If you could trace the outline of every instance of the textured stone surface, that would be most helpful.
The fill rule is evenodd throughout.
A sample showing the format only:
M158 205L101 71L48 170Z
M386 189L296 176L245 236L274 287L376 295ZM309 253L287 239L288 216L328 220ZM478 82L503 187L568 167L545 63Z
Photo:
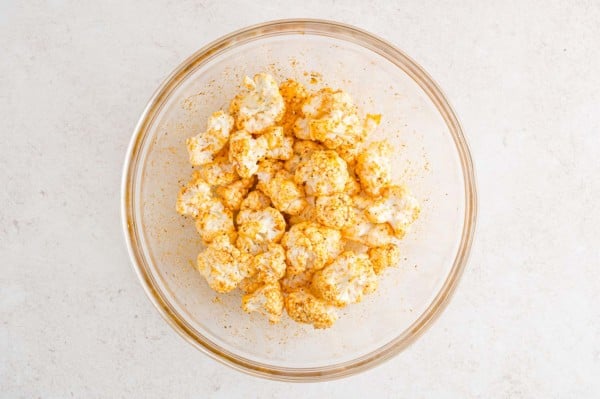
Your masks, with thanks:
M296 1L288 4L259 1L100 1L0 1L0 204L0 398L133 398L229 398L324 397L325 393L348 397L472 398L591 397L600 392L600 208L597 201L600 196L600 51L600 5L592 1L425 2L421 1ZM240 27L266 20L302 16L335 19L365 28L393 42L422 64L444 89L464 125L476 164L481 202L477 236L469 266L452 303L432 329L400 356L373 370L342 381L299 385L270 382L244 375L215 362L186 344L160 317L145 296L129 264L119 221L119 185L126 146L138 117L154 89L179 62L207 42Z

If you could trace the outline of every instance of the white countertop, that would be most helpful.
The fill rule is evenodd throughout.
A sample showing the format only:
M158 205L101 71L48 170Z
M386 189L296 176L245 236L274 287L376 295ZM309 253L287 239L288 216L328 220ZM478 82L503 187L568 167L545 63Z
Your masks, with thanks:
M591 1L571 2L537 1L479 2L298 1L285 5L261 1L19 1L0 1L0 204L0 397L5 398L235 398L381 397L450 398L592 397L600 393L600 114L600 3ZM132 271L122 236L119 209L121 166L131 132L148 98L166 75L188 55L213 39L243 26L272 19L302 16L335 19L358 26L392 41L424 66L444 89L464 125L477 169L480 205L477 236L468 267L453 301L433 327L404 353L381 366L351 378L320 384L290 384L266 381L233 371L195 350L170 329L151 305Z

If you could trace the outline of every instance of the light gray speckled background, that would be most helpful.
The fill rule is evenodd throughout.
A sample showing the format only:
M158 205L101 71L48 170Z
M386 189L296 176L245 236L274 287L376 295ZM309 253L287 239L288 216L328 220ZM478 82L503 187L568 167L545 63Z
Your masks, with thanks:
M325 393L351 397L467 398L592 397L600 393L600 180L600 3L593 1L447 1L295 1L290 3L230 1L4 1L0 1L0 231L0 397L5 398L226 398L325 397ZM205 43L242 26L271 19L303 16L335 19L365 28L397 44L426 68L443 87L465 126L477 168L481 204L478 233L469 266L452 304L430 331L399 357L377 368L349 379L320 384L296 385L265 381L235 372L192 349L166 325L147 299L129 266L119 219L119 186L123 156L133 127L153 90L178 63Z

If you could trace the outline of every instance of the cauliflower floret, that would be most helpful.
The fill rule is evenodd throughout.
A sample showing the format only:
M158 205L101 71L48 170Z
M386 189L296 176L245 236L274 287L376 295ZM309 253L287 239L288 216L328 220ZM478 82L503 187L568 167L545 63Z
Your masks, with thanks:
M207 202L205 207L198 215L196 219L196 228L204 242L209 242L219 235L224 233L233 239L236 234L233 222L233 215L231 210L227 209L220 200L214 198Z
M374 272L379 275L386 268L396 264L400 261L400 251L397 245L393 244L389 244L383 246L370 248L367 253L372 264Z
M241 210L237 216L238 232L239 235L236 244L238 248L246 253L257 254L266 250L269 243L278 242L280 241L284 233L286 225L285 220L279 211L271 207L269 207L255 211L249 209Z
M238 175L235 171L234 165L230 162L226 156L219 156L213 161L203 165L198 168L199 176L211 186L225 186L230 184L239 179Z
M251 133L257 133L262 131L280 121L283 115L285 108L284 101L281 95L276 81L271 75L264 73L255 74L254 79L245 76L244 83L247 89L246 91L237 95L230 104L230 113L235 116L238 129L243 129Z
M328 149L339 149L340 155L348 162L352 161L358 153L357 149L367 136L379 123L381 115L367 115L363 122L358 115L357 108L349 94L340 90L334 90L325 87L306 99L302 107L303 118L297 119L294 128L294 133L298 139L321 141Z
M239 210L242 202L249 190L255 183L255 178L250 178L248 179L242 179L234 182L226 186L221 186L216 188L215 192L221 199L224 205L233 211Z
M350 196L354 196L359 194L361 190L361 187L358 178L355 174L354 169L353 169L349 167L349 177L346 183L344 190L345 193Z
M190 182L180 190L176 204L176 209L178 213L184 216L195 217L205 208L207 204L212 198L211 187L202 179L197 171L195 171Z
M212 161L214 156L224 147L228 140L234 121L231 116L222 111L217 111L209 119L207 123L207 128L206 132L201 133L193 137L187 139L186 144L189 154L190 163L195 166L203 165Z
M305 189L307 195L315 195L320 196L343 192L349 176L346 162L334 151L327 150L321 151L314 151L307 160L301 163L295 171L295 180L297 184L304 185Z
M299 214L307 204L304 198L304 192L302 188L296 184L291 174L285 170L280 170L272 177L268 174L259 174L259 181L258 188L268 195L275 207L282 212L292 215Z
M374 224L368 232L363 238L363 243L369 247L374 247L387 245L396 241L393 228L387 223L383 223L381 224Z
M245 278L239 283L238 288L243 292L247 294L247 293L251 293L255 291L263 285L265 284L257 278L256 274L251 275Z
M232 291L249 273L248 263L250 256L243 254L231 244L230 239L226 234L221 234L216 237L208 246L205 250L198 255L197 262L197 269L206 280L211 288L216 291L222 293Z
M363 129L359 118L357 114L357 109L348 93L340 90L334 90L325 87L307 98L302 107L303 118L298 119L294 127L294 132L297 138L316 140L323 142L327 148L334 149L343 144L348 144L357 141L362 141Z
M293 145L293 154L291 158L285 162L284 166L287 171L293 174L300 163L306 161L314 151L325 149L321 144L308 140L302 140L296 141Z
M317 270L322 268L328 262L340 253L342 249L341 233L337 230L325 227L313 222L304 222L292 226L288 232L286 232L282 240L282 244L286 251L287 262L290 273L297 274L307 270Z
M317 329L327 328L332 326L338 318L335 308L323 301L317 298L305 290L301 289L288 294L285 298L285 307L288 314L293 320L301 323L312 324Z
M312 276L314 275L314 271L310 270L306 270L300 273L295 274L290 272L290 270L287 270L285 276L280 280L280 284L283 292L288 293L295 291L301 288L308 287L312 284Z
M284 304L284 300L279 283L275 281L264 285L250 293L243 296L242 301L242 306L243 310L249 313L256 312L266 315L271 323L278 323L282 313Z
M337 306L342 307L348 304L360 302L364 295L375 291L377 287L377 279L368 256L365 254L357 254L351 251L348 251L343 253L331 263L321 270L315 273L312 282L312 290L319 297Z
M247 210L257 211L269 207L271 204L269 197L259 190L252 190L241 203L240 208L242 210L249 209Z
M269 159L265 159L260 161L258 165L258 169L256 173L258 180L257 188L262 191L266 194L266 190L265 185L272 179L273 179L278 172L283 169L283 163L277 160Z
M258 169L258 162L266 156L267 150L267 145L266 140L259 140L255 139L247 131L241 130L231 134L229 149L229 159L235 165L237 173L243 178L248 178L254 175Z
M316 217L318 222L328 227L339 229L352 222L351 216L353 215L351 198L347 195L342 193L326 196L320 196L316 198Z
M283 127L278 126L267 129L269 130L257 139L260 140L264 140L267 146L266 157L269 158L283 160L287 160L291 158L293 153L293 147L294 139L291 137L284 136Z
M290 225L294 225L303 222L312 221L316 221L316 217L315 196L310 196L304 198L306 202L305 206L300 213L294 215L290 215L288 221Z
M359 195L352 197L353 203L350 213L352 222L341 229L342 236L347 239L366 245L370 247L386 245L394 241L394 232L390 225L386 223L378 224L371 222L367 217L364 209L372 204L371 200Z
M293 134L293 127L296 119L302 115L301 107L308 96L308 92L304 86L295 80L289 79L280 84L279 89L285 104L285 112L281 122L284 129L284 133L289 136Z
M420 212L420 208L416 199L412 197L406 188L401 186L391 186L384 188L381 192L381 197L375 200L366 210L366 215L369 220L375 223L382 223L387 222L393 228L394 234L397 238L402 238L411 224L417 219Z
M282 278L285 274L286 270L285 255L285 251L281 245L273 243L269 243L266 251L255 256L251 262L251 267L255 274L256 279L264 283L275 282Z
M393 147L386 141L374 142L367 146L365 150L358 156L355 170L360 180L362 188L369 194L373 196L378 196L383 188L387 186L391 183L391 163L390 158L393 153Z

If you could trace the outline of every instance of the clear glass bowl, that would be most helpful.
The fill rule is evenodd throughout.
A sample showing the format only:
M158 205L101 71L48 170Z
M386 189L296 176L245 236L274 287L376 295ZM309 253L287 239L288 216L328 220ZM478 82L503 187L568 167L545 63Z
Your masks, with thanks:
M284 20L261 24L232 33L203 48L180 65L156 91L142 115L133 135L124 166L122 194L122 215L126 238L134 268L149 297L167 322L191 344L221 362L248 373L274 379L310 381L337 378L370 368L397 354L428 328L447 303L464 268L472 241L476 212L476 192L471 158L457 118L440 90L422 68L392 45L366 32L340 23L316 20ZM343 309L339 320L332 329L320 330L296 323L285 317L279 325L270 325L262 316L245 314L240 308L240 292L218 295L210 289L192 265L202 246L192 222L177 215L174 206L179 187L187 181L191 172L184 140L204 129L208 114L226 106L244 77L265 70L280 78L294 77L313 88L319 87L315 80L349 91L364 111L383 113L382 124L373 138L387 137L398 151L394 161L394 181L405 181L422 203L422 215L402 243L402 262L382 275L378 291L360 303Z

